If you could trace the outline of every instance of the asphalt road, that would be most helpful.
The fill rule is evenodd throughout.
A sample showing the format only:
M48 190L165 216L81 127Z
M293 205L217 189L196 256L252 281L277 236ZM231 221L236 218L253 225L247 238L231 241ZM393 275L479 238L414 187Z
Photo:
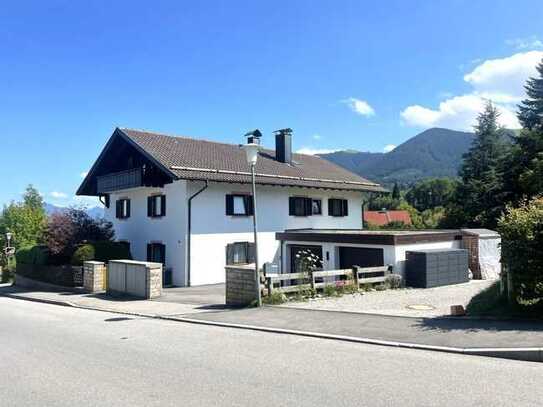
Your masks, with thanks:
M137 318L126 319L120 315L30 302L0 297L0 406L220 406L348 406L483 406L540 405L543 398L543 364L384 347L327 340Z

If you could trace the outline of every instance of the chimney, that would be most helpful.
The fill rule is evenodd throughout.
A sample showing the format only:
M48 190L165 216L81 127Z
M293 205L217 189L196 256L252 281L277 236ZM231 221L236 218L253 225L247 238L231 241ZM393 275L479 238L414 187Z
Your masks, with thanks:
M247 143L250 144L260 144L260 139L262 136L262 134L259 129L256 129L252 131L245 134L245 135L247 138Z
M291 146L292 136L292 129L288 128L275 131L276 155L276 159L281 162L290 164L292 161L292 150Z

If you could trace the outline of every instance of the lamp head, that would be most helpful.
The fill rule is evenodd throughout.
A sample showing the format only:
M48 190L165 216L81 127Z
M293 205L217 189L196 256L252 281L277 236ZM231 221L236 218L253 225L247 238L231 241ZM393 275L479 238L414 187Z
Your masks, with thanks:
M247 163L251 166L256 165L256 164L258 157L258 151L260 147L258 144L254 143L250 143L242 145L242 149L245 151L246 155Z

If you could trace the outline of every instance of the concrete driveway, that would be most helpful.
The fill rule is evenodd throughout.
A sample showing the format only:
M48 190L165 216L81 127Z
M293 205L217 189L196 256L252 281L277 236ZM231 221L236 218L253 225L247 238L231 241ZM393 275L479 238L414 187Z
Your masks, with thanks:
M210 308L225 308L225 283L218 284L206 285L190 287L181 287L167 288L163 289L163 296L152 301L186 304L199 305Z
M333 311L354 312L386 315L431 318L450 314L450 305L467 305L472 297L493 284L496 280L472 280L467 283L431 288L417 289L404 289L366 292L348 295L337 298L321 298L311 299L305 302L290 302L283 305L287 307Z

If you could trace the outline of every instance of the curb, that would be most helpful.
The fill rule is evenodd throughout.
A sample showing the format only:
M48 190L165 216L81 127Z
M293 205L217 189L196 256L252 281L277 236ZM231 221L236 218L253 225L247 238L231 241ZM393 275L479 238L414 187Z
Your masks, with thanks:
M67 301L61 301L27 297L15 294L0 294L1 296L34 302L38 302L81 309L90 310L156 319L219 327L240 329L271 333L293 335L322 339L337 340L348 342L411 349L477 356L490 357L533 362L543 362L543 348L539 347L527 348L462 348L419 344L350 336L277 328L222 322L210 321L186 317L163 316L98 308L78 305Z

